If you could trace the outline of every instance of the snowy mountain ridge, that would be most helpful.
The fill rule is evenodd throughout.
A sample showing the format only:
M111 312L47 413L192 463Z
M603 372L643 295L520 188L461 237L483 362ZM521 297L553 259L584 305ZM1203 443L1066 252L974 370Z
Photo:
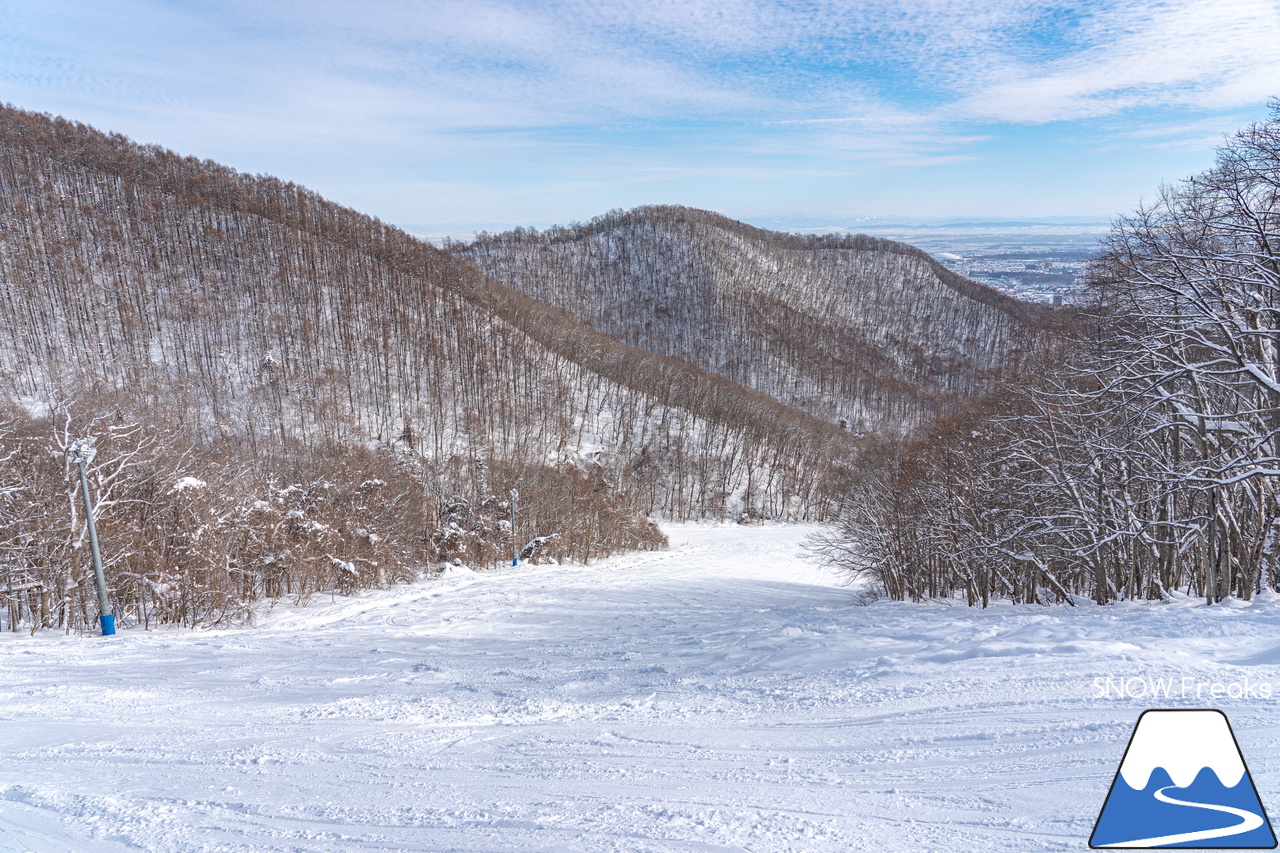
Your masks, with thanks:
M605 214L584 225L478 235L474 242L445 244L453 254L476 264L489 275L535 298L575 312L594 327L631 345L683 359L828 420L839 420L857 432L902 433L989 387L994 372L1015 368L1022 350L1035 346L1044 312L949 271L924 252L903 244L869 237L806 236L765 231L708 211L675 206L651 206Z
M572 313L543 304L482 274L473 266L380 222L273 178L246 175L58 119L0 109L0 382L11 399L54 401L112 397L127 409L165 410L191 428L245 440L362 443L396 446L436 466L512 460L533 464L602 466L612 480L630 479L645 495L646 510L683 516L748 510L783 516L819 514L830 496L803 484L834 483L855 442L840 428L684 361L626 345L588 326ZM602 451L585 461L578 452L584 444Z
M58 118L0 107L0 488L28 496L0 509L0 544L12 555L0 583L14 592L0 618L7 625L79 627L95 622L76 516L68 528L67 443L88 432L103 441L93 478L100 491L102 537L114 544L107 571L122 622L204 624L247 618L258 599L384 586L446 562L486 567L519 558L580 561L663 544L652 518L827 519L861 473L865 433L894 435L976 392L1034 335L1034 310L950 273L916 250L895 243L777 235L684 207L605 216L589 227L502 238L484 258L437 249L391 226L270 176L252 176ZM475 263L519 255L527 245L557 258L557 298L485 273ZM210 485L202 489L173 489L188 476Z

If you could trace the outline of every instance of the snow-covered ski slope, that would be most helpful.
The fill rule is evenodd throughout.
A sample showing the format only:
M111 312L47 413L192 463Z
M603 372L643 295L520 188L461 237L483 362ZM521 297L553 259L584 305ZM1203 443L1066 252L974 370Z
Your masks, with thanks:
M1280 720L1275 699L1194 696L1199 683L1243 686L1280 681L1280 607L1272 595L1253 605L996 606L986 611L942 604L857 603L857 595L797 556L806 528L673 527L672 550L581 567L534 567L483 574L462 573L408 587L274 611L253 629L121 633L115 638L18 635L0 638L0 850L75 851L999 851L1084 850L1139 713L1147 707L1218 707L1228 713L1264 805L1280 811ZM1095 678L1173 679L1171 698L1101 697Z

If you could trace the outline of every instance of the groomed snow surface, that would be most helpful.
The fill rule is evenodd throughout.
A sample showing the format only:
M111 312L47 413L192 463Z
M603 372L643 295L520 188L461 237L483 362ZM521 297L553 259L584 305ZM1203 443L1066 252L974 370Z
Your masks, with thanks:
M123 631L115 637L7 634L0 641L0 850L79 851L1016 851L1084 850L1140 711L1150 707L1217 707L1227 712L1264 805L1280 810L1280 698L1261 699L1255 687L1280 681L1280 605L1270 594L1254 605L995 606L985 611L944 604L871 603L798 555L808 527L669 527L673 549L591 565L460 572L407 587L274 610L247 630ZM1172 680L1170 698L1104 696L1095 678Z

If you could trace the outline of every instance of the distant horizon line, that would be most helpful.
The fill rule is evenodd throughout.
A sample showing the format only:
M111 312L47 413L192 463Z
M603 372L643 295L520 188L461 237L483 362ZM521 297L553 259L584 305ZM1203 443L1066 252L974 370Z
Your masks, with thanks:
M737 216L714 211L735 220L765 229L815 233L830 232L865 233L874 236L875 232L896 231L917 231L927 233L942 233L948 231L965 231L1033 228L1080 229L1081 233L1103 232L1111 228L1116 215L1076 216L1001 216L947 217L837 215L801 214L775 214L756 216ZM483 221L479 220L396 224L408 233L431 240L472 238L480 232L500 233L520 228L543 230L556 227L565 227L590 222L590 218L564 221L541 220L518 222Z

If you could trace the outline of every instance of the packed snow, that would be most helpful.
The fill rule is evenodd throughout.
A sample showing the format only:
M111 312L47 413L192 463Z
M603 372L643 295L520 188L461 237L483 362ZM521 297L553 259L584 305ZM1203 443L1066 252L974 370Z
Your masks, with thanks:
M16 634L0 638L0 850L91 851L1028 851L1084 849L1138 716L1149 707L1220 707L1228 716L1264 805L1280 806L1280 690L1280 609L1276 596L1209 607L1190 599L1161 604L968 607L874 601L801 556L805 527L669 527L670 551L620 557L589 566L531 566L476 573L462 569L397 589L274 607L254 627L197 631L124 629L114 637Z

